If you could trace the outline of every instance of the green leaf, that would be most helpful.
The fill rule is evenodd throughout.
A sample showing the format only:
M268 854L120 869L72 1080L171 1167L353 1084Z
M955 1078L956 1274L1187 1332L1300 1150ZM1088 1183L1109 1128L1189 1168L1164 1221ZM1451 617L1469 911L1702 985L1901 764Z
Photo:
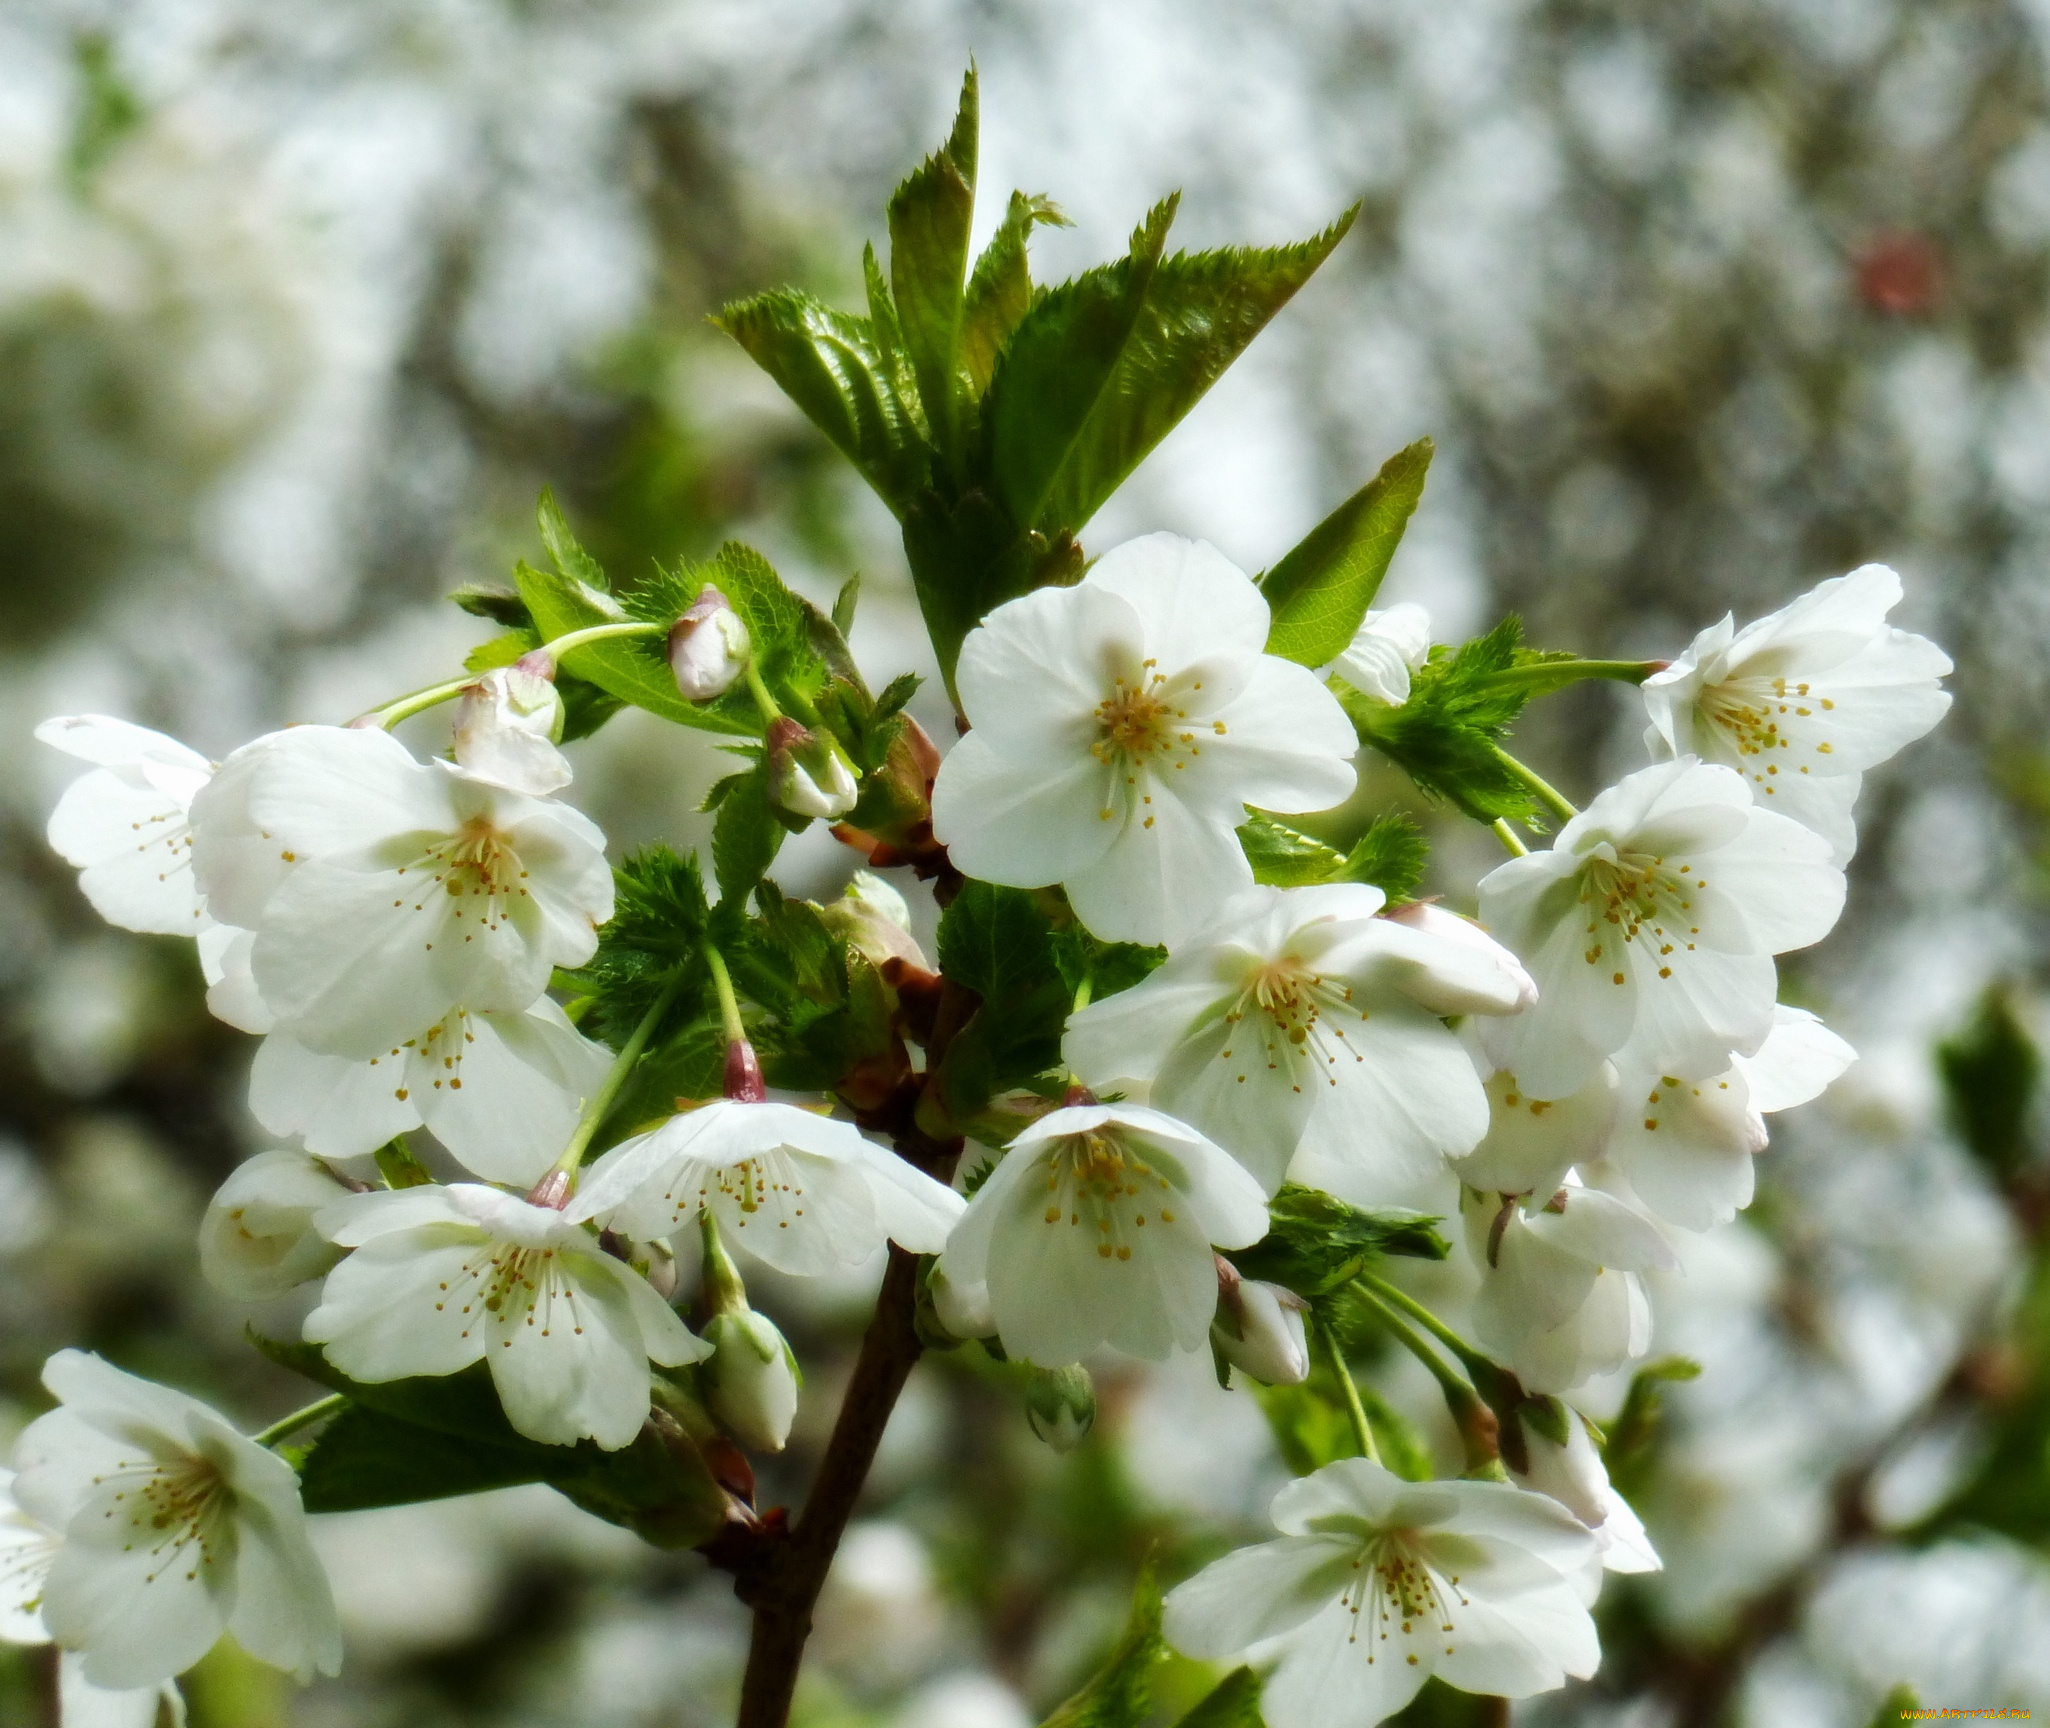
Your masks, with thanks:
M2042 1075L2042 1056L2018 1013L2013 988L2002 981L1984 992L1969 1023L1937 1045L1936 1056L1953 1127L1971 1153L1998 1179L2012 1175L2034 1150L2028 1123Z
M570 528L550 489L544 488L539 498L537 510L539 530L544 544L557 569L567 577L600 594L609 593L610 585L600 565L582 548Z
M715 819L712 848L715 876L723 902L742 907L773 862L786 831L776 817L769 798L769 768L766 759L738 781L720 801Z
M1685 1357L1671 1356L1643 1365L1634 1375L1621 1410L1608 1427L1602 1455L1613 1486L1627 1499L1633 1499L1647 1483L1663 1414L1661 1388L1664 1383L1689 1381L1700 1376L1700 1365Z
M890 284L902 335L934 445L958 466L963 407L970 394L961 364L964 291L975 191L978 123L977 77L972 64L963 82L957 118L947 143L901 183L889 201L888 220L891 247Z
M1330 684L1362 740L1402 766L1426 795L1447 800L1473 818L1486 823L1502 817L1528 818L1536 808L1529 788L1496 755L1497 744L1524 707L1527 690L1491 682L1493 675L1519 663L1521 624L1512 614L1487 634L1468 641L1453 652L1434 647L1431 659L1414 674L1409 700L1392 708L1335 679Z
M1138 984L1167 959L1165 947L1103 942L1078 922L1056 932L1053 941L1054 957L1071 1000L1087 982L1092 1000L1099 1000Z
M1240 1667L1232 1672L1180 1719L1177 1728L1263 1728L1259 1711L1260 1679L1250 1667Z
M1342 861L1338 879L1366 883L1380 888L1392 906L1411 900L1424 877L1428 856L1428 842L1414 821L1400 813L1389 813L1376 818Z
M584 1024L619 1047L668 985L681 971L689 979L667 1021L673 1027L694 1018L710 1002L711 980L702 955L714 922L696 855L681 856L659 844L632 855L614 868L615 906L613 919L603 928L594 958L568 979L596 1002ZM743 908L735 905L728 917L737 917Z
M1881 1702L1870 1723L1869 1728L1898 1728L1899 1722L1915 1719L1914 1714L1920 1710L1919 1694L1907 1683L1900 1683L1891 1688Z
M325 1427L309 1449L300 1473L302 1497L308 1512L342 1512L432 1500L545 1480L549 1461L522 1447L504 1446L425 1428L361 1406L350 1406Z
M1353 223L1356 207L1322 233L1296 245L1267 249L1234 248L1170 257L1144 273L1144 305L1118 355L1114 372L1094 394L1086 421L1071 438L1058 473L1033 511L1017 515L1050 536L1062 530L1078 534L1108 496L1192 407L1329 254ZM1032 322L1030 317L1014 339L1014 349Z
M1398 1208L1363 1210L1318 1189L1287 1183L1269 1203L1270 1229L1260 1243L1225 1253L1242 1275L1285 1286L1310 1300L1351 1281L1377 1259L1390 1254L1436 1259L1446 1258L1450 1246L1434 1228L1436 1217Z
M1087 430L1099 402L1119 373L1120 363L1140 321L1178 199L1171 198L1153 208L1132 236L1129 256L1038 293L997 364L983 407L986 471L1010 522L1024 528L1041 520L1059 478Z
M1315 885L1336 879L1347 860L1331 847L1291 829L1260 812L1254 810L1236 831L1242 848L1251 865L1256 882L1283 887Z
M1325 665L1346 651L1374 599L1421 496L1435 447L1427 437L1388 458L1375 477L1322 521L1260 580L1273 614L1266 652L1312 667Z
M626 598L629 615L661 624L676 619L708 584L719 589L748 628L754 663L764 682L785 707L795 707L802 718L831 676L821 645L844 657L844 647L828 618L788 587L762 554L740 542L727 542L707 563L682 562L657 574ZM746 685L738 683L721 696L701 704L683 702L660 650L660 638L650 638L651 648L631 639L621 645L641 650L646 664L668 680L669 698L696 715L692 723L727 732L760 735L765 724Z
M857 572L848 577L837 592L830 614L831 620L843 639L852 633L861 589L861 575Z
M977 261L967 289L962 332L962 362L976 397L987 391L1000 353L1031 305L1032 287L1028 262L1028 240L1033 225L1069 226L1068 220L1047 197L1014 191L1003 221Z
M1033 1079L1059 1062L1061 1036L1072 997L1057 964L1050 920L1029 892L970 880L941 917L937 944L940 969L948 980L980 995L980 1006L948 1047L938 1075L939 1104L954 1121L964 1121L978 1112L995 1093Z
M901 514L928 477L931 455L915 405L900 394L897 384L899 358L881 348L872 321L836 312L809 294L783 288L728 305L712 321L734 338L852 463L895 514Z
M533 621L531 615L515 589L497 584L465 583L447 597L464 612L499 624L514 632L525 632L526 647L535 646L539 639L533 635ZM507 659L490 664L508 664Z
M1152 1672L1167 1653L1161 1633L1162 1598L1150 1560L1140 1574L1126 1628L1104 1665L1089 1682L1048 1717L1041 1728L1144 1728L1150 1703Z

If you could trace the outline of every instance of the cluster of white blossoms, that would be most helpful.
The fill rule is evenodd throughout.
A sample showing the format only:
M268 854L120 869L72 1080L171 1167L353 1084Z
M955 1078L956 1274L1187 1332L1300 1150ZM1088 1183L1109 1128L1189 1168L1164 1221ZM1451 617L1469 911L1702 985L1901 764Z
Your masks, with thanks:
M1353 793L1358 736L1340 696L1399 709L1432 662L1421 608L1375 612L1326 676L1265 651L1271 619L1262 589L1209 546L1157 534L1106 553L1075 586L1044 588L996 608L963 643L957 686L967 729L931 785L931 829L960 878L1052 890L1100 943L1164 944L1165 962L1067 1018L1062 1068L1015 1111L976 1119L993 1159L949 1185L842 1119L766 1095L723 960L709 953L727 1035L727 1096L630 1129L583 1166L662 1009L617 1053L580 1032L548 986L592 958L615 905L602 834L557 795L571 780L550 652L426 695L459 701L451 760L418 760L385 729L414 698L352 727L299 726L256 739L216 766L158 734L95 716L49 721L37 735L94 765L61 799L49 833L110 921L196 937L215 1014L256 1035L251 1110L288 1148L258 1154L222 1186L201 1231L206 1276L245 1300L318 1285L303 1336L357 1386L485 1369L512 1428L544 1445L633 1445L668 1379L688 1368L716 1421L752 1450L780 1449L797 1406L797 1364L772 1321L747 1306L728 1248L796 1277L848 1271L888 1244L921 1256L941 1324L1060 1375L1105 1346L1155 1361L1211 1343L1248 1374L1301 1381L1311 1369L1303 1296L1238 1274L1219 1254L1260 1244L1288 1184L1371 1210L1452 1189L1478 1279L1478 1345L1548 1401L1644 1351L1649 1313L1639 1273L1675 1263L1670 1232L1708 1227L1747 1202L1765 1115L1815 1096L1853 1057L1814 1017L1778 1004L1774 955L1819 941L1840 912L1857 777L1941 716L1941 653L1883 621L1900 588L1888 571L1860 570L1740 633L1720 624L1644 688L1662 755L1479 884L1479 922L1354 881L1263 886L1238 833L1250 815L1330 810ZM1171 1595L1167 1631L1185 1651L1263 1665L1271 1721L1357 1728L1395 1712L1432 1673L1466 1689L1519 1697L1593 1671L1599 1574L1658 1564L1576 1415L1550 1400L1499 1480L1407 1484L1367 1457L1327 1465L1276 1500L1279 1540L1230 1556ZM0 1527L7 1635L54 1639L79 1685L147 1701L222 1634L298 1673L334 1670L340 1651L289 1464L191 1400L67 1352L46 1375L62 1406L27 1432ZM669 633L680 692L709 703L749 678L763 705L764 794L791 820L847 814L861 776L828 727L777 713L738 614L708 586ZM932 978L885 886L869 878L833 927L891 926L871 959L895 981ZM702 1334L680 1317L660 1272L685 1237L703 1239ZM467 1179L366 1157L426 1129ZM667 630L622 621L585 635Z

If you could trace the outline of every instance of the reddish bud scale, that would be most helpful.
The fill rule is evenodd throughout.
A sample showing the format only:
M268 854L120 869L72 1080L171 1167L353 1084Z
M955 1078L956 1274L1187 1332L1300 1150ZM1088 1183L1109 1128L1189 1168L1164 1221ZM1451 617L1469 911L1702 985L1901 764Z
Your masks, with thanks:
M527 1194L528 1203L535 1206L558 1210L566 1208L572 1192L572 1178L570 1173L559 1168L550 1170Z
M746 1102L766 1102L768 1094L756 1054L750 1042L740 1038L728 1044L724 1074L724 1094L728 1099Z

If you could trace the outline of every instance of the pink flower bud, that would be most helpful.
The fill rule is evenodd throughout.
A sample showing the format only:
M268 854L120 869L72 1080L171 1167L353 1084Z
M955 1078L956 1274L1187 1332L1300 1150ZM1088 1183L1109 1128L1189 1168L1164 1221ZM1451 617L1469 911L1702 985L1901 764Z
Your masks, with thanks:
M716 586L706 585L695 602L674 623L668 636L668 656L681 693L694 702L722 695L742 676L753 645L746 625Z
M780 717L769 725L766 737L769 750L771 795L776 804L793 815L832 820L849 813L859 800L858 781L843 751L829 734L815 734L788 717Z
M730 1099L746 1102L764 1102L767 1098L767 1090L757 1056L750 1042L739 1038L728 1045L724 1074L724 1095Z

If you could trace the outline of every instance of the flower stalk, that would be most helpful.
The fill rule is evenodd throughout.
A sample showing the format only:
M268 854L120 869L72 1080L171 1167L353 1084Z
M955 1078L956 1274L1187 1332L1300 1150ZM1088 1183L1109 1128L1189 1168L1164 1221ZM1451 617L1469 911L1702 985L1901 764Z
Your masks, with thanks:
M1377 1465L1381 1460L1367 1415L1335 1330L1326 1315L1317 1314L1316 1330L1325 1346L1332 1367L1341 1387L1348 1415L1362 1456Z
M273 1423L251 1436L254 1444L274 1450L282 1440L301 1429L338 1414L351 1403L347 1395L337 1392L315 1401Z

